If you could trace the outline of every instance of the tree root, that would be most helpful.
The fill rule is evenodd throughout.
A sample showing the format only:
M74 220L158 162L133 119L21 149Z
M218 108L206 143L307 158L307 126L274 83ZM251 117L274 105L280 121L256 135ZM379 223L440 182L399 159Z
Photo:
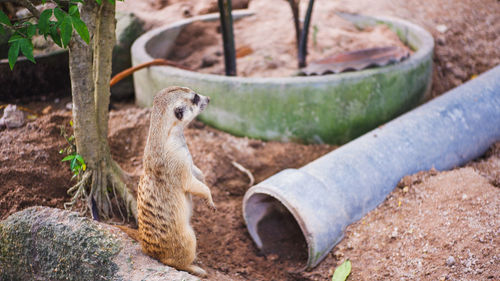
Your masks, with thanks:
M88 168L80 177L80 181L68 190L68 194L72 195L70 202L65 203L64 206L66 209L70 209L79 201L83 202L80 211L81 215L91 214L96 218L92 211L94 207L102 219L107 220L116 215L114 211L113 204L111 199L115 198L116 206L118 210L119 214L123 221L127 220L132 216L136 221L137 217L137 201L127 187L126 183L126 175L116 162L111 160L107 166L103 160L96 168ZM92 202L94 199L94 205Z

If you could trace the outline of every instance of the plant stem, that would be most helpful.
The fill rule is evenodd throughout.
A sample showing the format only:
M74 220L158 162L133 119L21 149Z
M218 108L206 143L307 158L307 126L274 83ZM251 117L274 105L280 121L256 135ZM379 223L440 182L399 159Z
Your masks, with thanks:
M313 8L314 0L310 0L308 4L308 6L305 17L300 40L299 44L298 57L298 64L299 68L306 67L307 46L308 34L312 12Z
M19 3L30 11L31 14L37 18L41 17L40 16L40 12L30 0L18 0Z
M299 0L288 0L289 3L292 10L296 35L296 39L297 49L297 51L299 47L301 28L300 30L299 13L299 4L298 6Z
M218 4L219 8L221 28L223 40L224 55L226 76L236 76L236 54L234 40L233 29L233 25L231 0L218 0Z

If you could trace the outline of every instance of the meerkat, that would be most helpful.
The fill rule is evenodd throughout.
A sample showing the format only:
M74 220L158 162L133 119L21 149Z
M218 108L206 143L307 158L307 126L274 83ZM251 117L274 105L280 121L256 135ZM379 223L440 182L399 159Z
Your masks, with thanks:
M169 87L159 92L154 98L150 121L150 127L144 154L144 173L141 178L138 189L138 225L139 239L143 252L172 267L203 277L208 274L203 269L193 264L196 250L196 239L195 234L190 224L190 219L192 212L192 202L191 195L199 196L205 199L210 207L215 209L210 190L204 182L204 176L200 169L194 165L192 158L185 141L183 130L193 119L205 109L209 102L209 97L199 95L188 88L180 87Z

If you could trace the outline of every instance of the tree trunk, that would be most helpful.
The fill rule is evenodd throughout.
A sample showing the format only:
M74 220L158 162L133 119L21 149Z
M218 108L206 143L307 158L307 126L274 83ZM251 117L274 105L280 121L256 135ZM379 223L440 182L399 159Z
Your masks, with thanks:
M111 74L111 63L112 51L115 41L115 5L106 0L100 5L94 0L86 0L81 7L81 18L87 25L92 40L88 46L79 36L74 36L69 45L70 53L70 72L72 87L74 129L77 151L86 162L87 169L80 174L79 182L68 191L73 194L72 201L67 205L72 205L79 199L86 200L85 209L96 211L106 220L114 214L110 198L118 194L126 209L126 217L131 213L135 219L137 211L136 201L126 186L125 174L111 156L107 139L108 129L108 110L110 95L109 83ZM118 205L120 213L125 216ZM92 212L95 219L96 214ZM116 202L120 202L118 197Z

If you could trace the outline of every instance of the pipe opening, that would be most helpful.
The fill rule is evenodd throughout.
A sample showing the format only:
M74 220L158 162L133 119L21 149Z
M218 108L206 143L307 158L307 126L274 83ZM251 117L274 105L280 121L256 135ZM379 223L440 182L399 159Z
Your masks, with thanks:
M249 231L252 237L263 254L267 255L272 254L277 254L279 258L305 265L308 258L308 249L306 241L301 229L297 221L287 208L278 200L266 194L262 194L256 193L249 197L246 203L245 210L245 214Z

